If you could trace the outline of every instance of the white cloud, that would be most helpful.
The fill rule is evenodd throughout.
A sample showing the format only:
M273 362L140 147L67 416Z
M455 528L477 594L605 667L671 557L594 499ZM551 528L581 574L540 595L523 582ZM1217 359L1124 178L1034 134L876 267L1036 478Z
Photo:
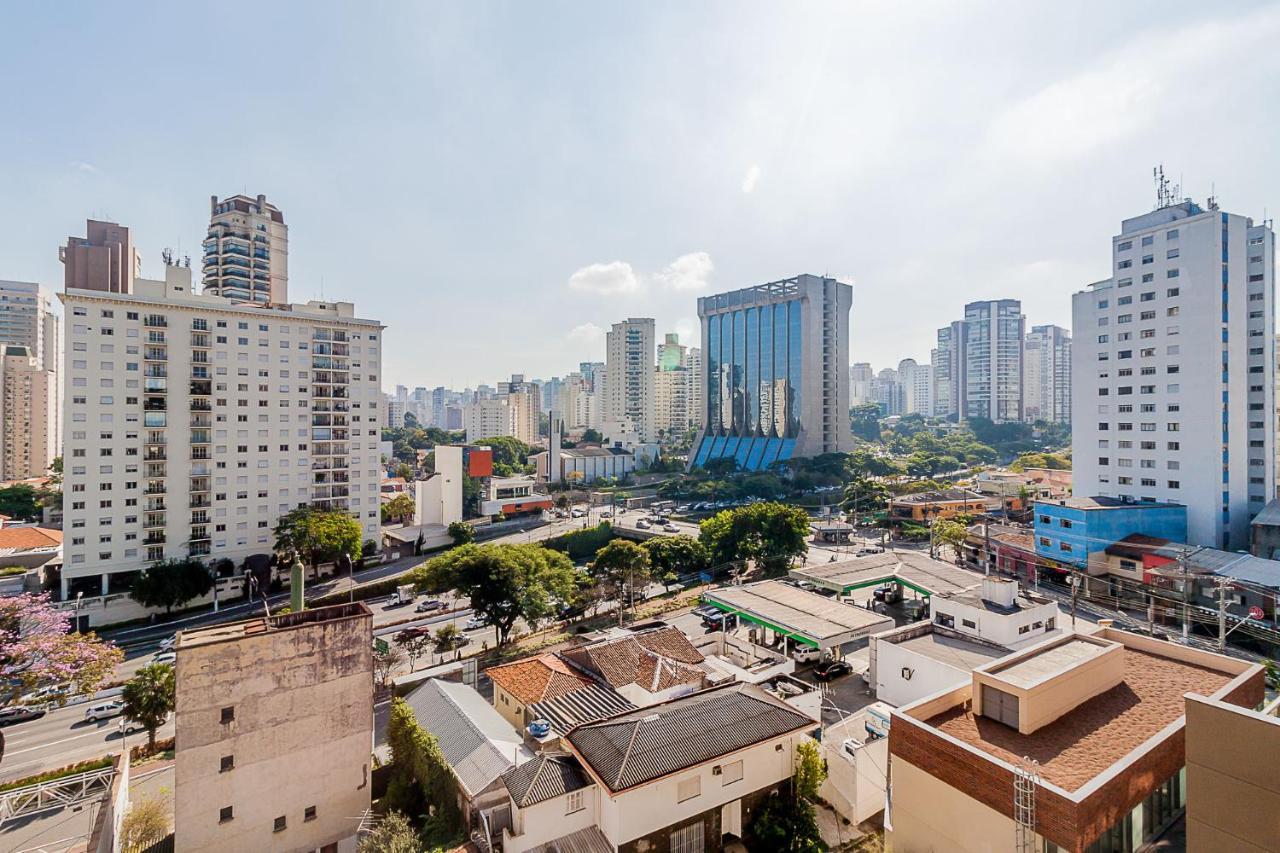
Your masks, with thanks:
M748 169L742 181L742 192L746 194L752 193L756 186L761 174L761 170L759 164L752 164Z
M81 161L73 161L69 164L72 169L83 172L92 173L96 173L100 170L91 163Z
M608 263L595 263L579 269L570 276L569 283L570 289L603 295L614 295L639 291L641 283L630 263L615 261Z
M585 344L597 342L603 339L605 335L605 330L601 327L593 323L588 322L576 326L569 331L566 337L571 341L576 343Z
M661 270L651 274L638 273L631 264L623 261L590 264L575 271L569 278L569 287L576 291L608 296L635 294L645 291L656 285L672 291L685 292L704 290L708 285L708 278L714 270L714 265L708 252L691 252L677 258Z
M657 277L667 288L679 291L695 291L705 289L708 285L708 277L714 270L714 265L708 252L694 252L680 256L660 272Z

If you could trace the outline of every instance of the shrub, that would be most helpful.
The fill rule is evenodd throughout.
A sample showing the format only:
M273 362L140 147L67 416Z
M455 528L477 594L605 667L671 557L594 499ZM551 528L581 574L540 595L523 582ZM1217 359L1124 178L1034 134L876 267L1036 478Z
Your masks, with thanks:
M597 552L616 537L610 522L603 522L596 527L571 531L543 542L546 547L566 553L571 559L578 561L593 558Z

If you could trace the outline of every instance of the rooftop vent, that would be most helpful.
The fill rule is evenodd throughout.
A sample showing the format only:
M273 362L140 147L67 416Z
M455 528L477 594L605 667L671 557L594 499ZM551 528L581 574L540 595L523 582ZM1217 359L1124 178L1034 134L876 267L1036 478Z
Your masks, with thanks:
M992 576L987 576L983 578L982 593L982 599L996 605L1007 608L1013 606L1018 592L1018 584L1015 580Z

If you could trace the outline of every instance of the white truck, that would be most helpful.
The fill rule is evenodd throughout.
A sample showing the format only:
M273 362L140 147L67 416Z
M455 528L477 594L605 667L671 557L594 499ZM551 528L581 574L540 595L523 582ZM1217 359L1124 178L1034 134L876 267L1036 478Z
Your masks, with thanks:
M388 607L395 607L409 604L415 599L414 584L406 584L398 586L388 603Z

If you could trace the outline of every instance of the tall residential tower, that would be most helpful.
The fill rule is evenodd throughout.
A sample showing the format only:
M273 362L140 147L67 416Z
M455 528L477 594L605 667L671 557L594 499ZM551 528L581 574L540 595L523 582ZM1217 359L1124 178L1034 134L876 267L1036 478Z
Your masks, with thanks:
M1073 297L1073 460L1075 493L1186 504L1189 543L1229 550L1247 547L1250 520L1275 493L1275 414L1274 235L1269 225L1185 200L1124 221L1112 243L1113 277L1093 284Z
M283 304L288 303L288 230L281 211L260 194L255 198L237 194L221 201L215 196L211 197L211 221L203 248L203 289L206 294L220 296L240 302Z

